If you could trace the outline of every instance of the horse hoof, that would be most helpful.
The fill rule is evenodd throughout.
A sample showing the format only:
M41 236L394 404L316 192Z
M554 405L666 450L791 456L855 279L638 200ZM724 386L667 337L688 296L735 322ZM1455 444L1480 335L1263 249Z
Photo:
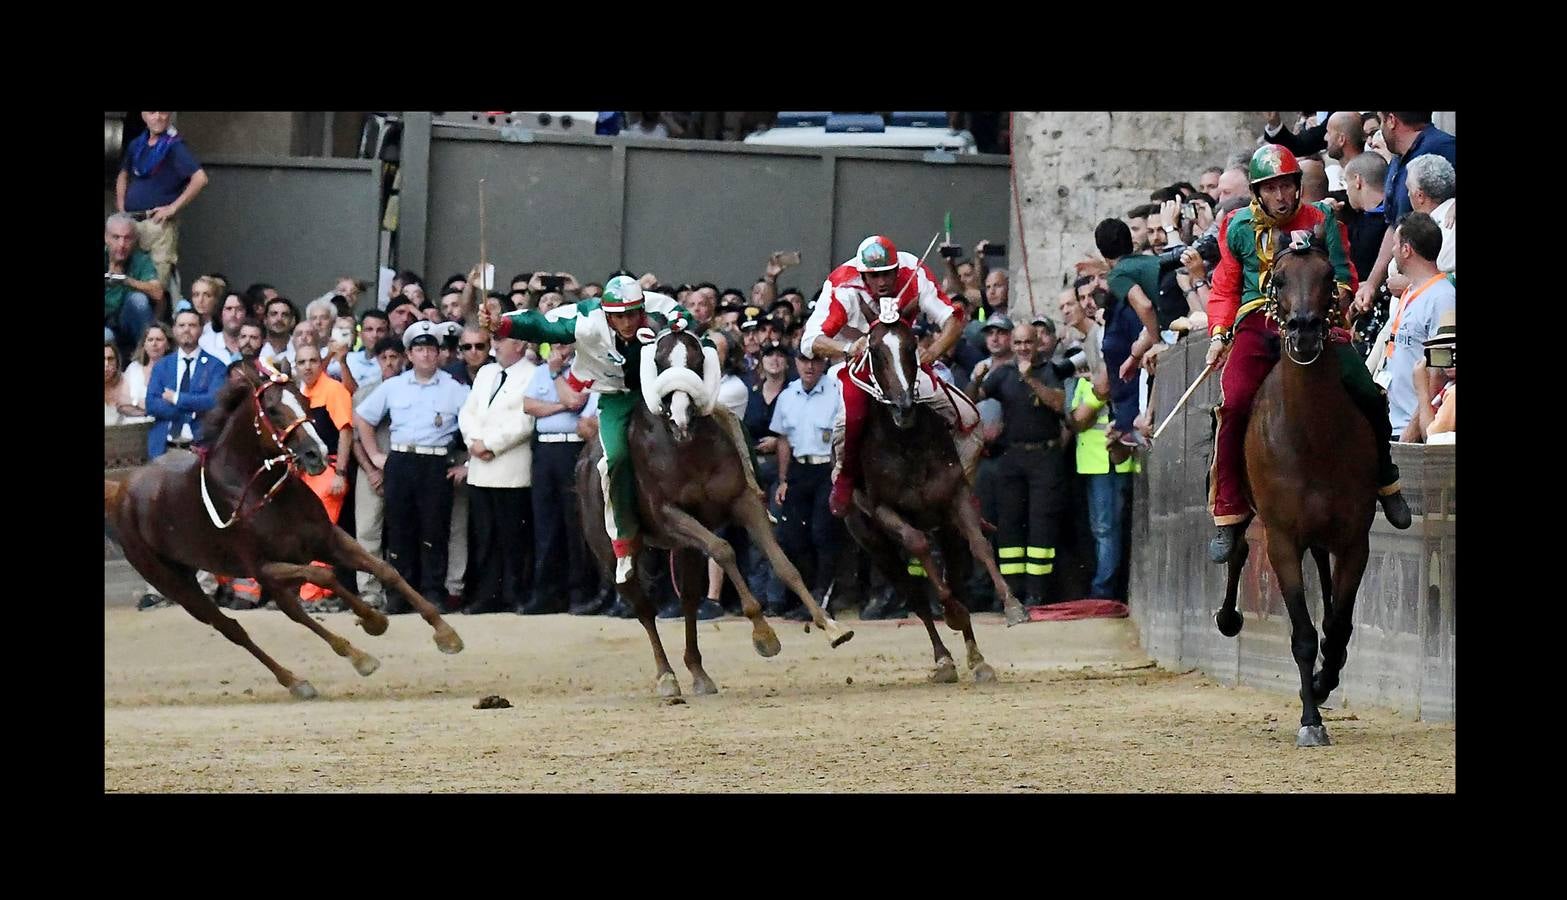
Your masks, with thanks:
M681 696L681 690L675 675L671 671L659 677L657 681L657 692L660 697L667 698L677 697Z
M987 663L982 663L974 669L974 677L976 683L992 683L996 681L996 674L993 668Z
M1242 630L1243 616L1237 609L1220 609L1215 615L1215 622L1221 634L1227 637L1234 637Z
M459 635L448 625L443 622L436 629L434 635L434 641L441 652L448 654L455 654L460 652L464 649L464 645Z
M1302 726L1298 733L1296 747L1307 747L1330 746L1331 742L1324 725L1316 725L1314 726Z
M828 620L830 628L824 629L830 637L830 647L836 648L847 642L853 638L854 634L853 630L844 630L839 627L835 621Z
M360 618L355 621L369 636L379 636L385 633L389 624L387 617L377 611L371 618Z
M365 653L361 652L352 657L352 663L357 673L362 676L368 676L377 671L380 665L379 661L374 657Z
M1013 597L1004 602L1004 610L1006 625L1011 627L1028 621L1028 614L1025 608Z
M770 630L763 635L753 634L753 647L759 655L765 658L770 658L777 655L781 650L781 644L776 634Z
M931 673L929 678L932 683L957 683L959 679L955 665L950 658L939 663Z
M694 694L699 695L710 695L717 694L719 690L718 686L708 677L704 675L693 676L693 684L692 689Z
M292 695L296 698L302 700L311 700L317 698L318 693L308 681L300 680L294 683L289 689Z

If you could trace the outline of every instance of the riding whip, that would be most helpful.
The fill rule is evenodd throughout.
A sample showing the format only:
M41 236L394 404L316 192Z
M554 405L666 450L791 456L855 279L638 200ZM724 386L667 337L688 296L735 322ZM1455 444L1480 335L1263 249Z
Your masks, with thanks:
M1163 422L1153 434L1154 439L1158 438L1195 391L1214 370L1214 366L1208 364L1177 402Z

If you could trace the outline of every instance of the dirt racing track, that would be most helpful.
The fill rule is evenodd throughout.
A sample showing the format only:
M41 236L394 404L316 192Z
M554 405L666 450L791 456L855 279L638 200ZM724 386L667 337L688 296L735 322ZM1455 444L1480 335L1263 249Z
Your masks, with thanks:
M439 653L421 619L399 615L382 637L367 637L346 613L320 616L327 626L382 661L381 670L364 679L314 635L272 610L233 613L262 647L321 691L317 701L297 702L249 655L176 607L145 611L105 609L105 788L107 792L844 791L1300 792L1454 790L1454 727L1369 708L1323 710L1335 746L1312 751L1294 748L1299 703L1288 695L1224 686L1199 673L1160 671L1141 653L1130 619L1032 623L1007 630L997 615L975 616L977 638L1000 681L978 686L962 662L961 637L941 632L959 660L960 684L928 684L929 643L918 622L850 622L857 636L836 651L802 625L773 619L784 646L780 656L763 660L751 649L748 623L735 618L700 624L704 665L722 692L694 697L682 662L683 625L660 622L661 633L686 695L678 703L655 697L647 637L635 621L589 617L451 616L468 647L456 657ZM496 693L511 700L511 709L474 709L480 698Z

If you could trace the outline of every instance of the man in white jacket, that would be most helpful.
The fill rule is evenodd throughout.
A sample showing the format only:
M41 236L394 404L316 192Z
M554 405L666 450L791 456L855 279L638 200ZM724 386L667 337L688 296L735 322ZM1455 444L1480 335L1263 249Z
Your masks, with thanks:
M459 426L468 447L469 520L475 576L472 580L472 594L462 613L476 614L518 610L526 600L531 543L528 524L531 507L531 439L535 419L523 411L525 391L536 366L525 359L525 343L519 339L495 337L496 362L484 365L474 377L473 387L459 414Z

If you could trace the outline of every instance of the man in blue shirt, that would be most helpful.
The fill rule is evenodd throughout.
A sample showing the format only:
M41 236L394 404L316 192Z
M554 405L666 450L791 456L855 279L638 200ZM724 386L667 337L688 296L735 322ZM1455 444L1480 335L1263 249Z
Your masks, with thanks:
M454 484L466 477L466 468L452 463L458 416L470 390L437 367L442 327L426 321L412 324L402 337L413 369L383 382L355 409L354 424L366 453L374 465L384 471L384 484L387 557L399 574L437 608L445 608L447 595L446 581ZM375 427L390 414L390 452L380 452L375 435ZM394 592L387 592L387 614L407 612L409 608Z
M170 126L171 112L141 112L147 131L128 143L116 183L116 207L119 212L131 214L136 220L140 247L149 253L156 268L160 283L167 283L171 269L178 263L178 237L176 216L208 183L208 177L175 129Z
M1382 134L1388 148L1394 155L1389 165L1385 185L1385 216L1388 226L1376 264L1370 273L1358 273L1364 276L1357 291L1353 309L1358 315L1371 309L1378 291L1386 277L1395 247L1394 226L1412 210L1408 193L1405 174L1408 164L1419 156L1434 153L1443 157L1456 168L1456 138L1431 124L1432 112L1382 112Z
M577 615L597 614L605 604L596 590L595 566L588 557L577 503L575 466L585 441L578 433L578 423L593 395L586 391L573 391L566 379L574 356L574 344L554 343L544 364L536 367L526 389L522 411L535 417L532 453L532 510L534 529L534 580L532 598L519 611L526 615L568 612Z
M807 583L813 585L813 594L820 602L834 575L835 521L827 507L832 485L832 431L842 403L839 391L822 377L826 369L826 359L799 357L795 360L799 379L785 387L776 399L770 430L777 435L778 483L773 497L780 510L778 533L779 544L799 566ZM768 613L800 621L809 621L809 614L792 594L770 599Z

